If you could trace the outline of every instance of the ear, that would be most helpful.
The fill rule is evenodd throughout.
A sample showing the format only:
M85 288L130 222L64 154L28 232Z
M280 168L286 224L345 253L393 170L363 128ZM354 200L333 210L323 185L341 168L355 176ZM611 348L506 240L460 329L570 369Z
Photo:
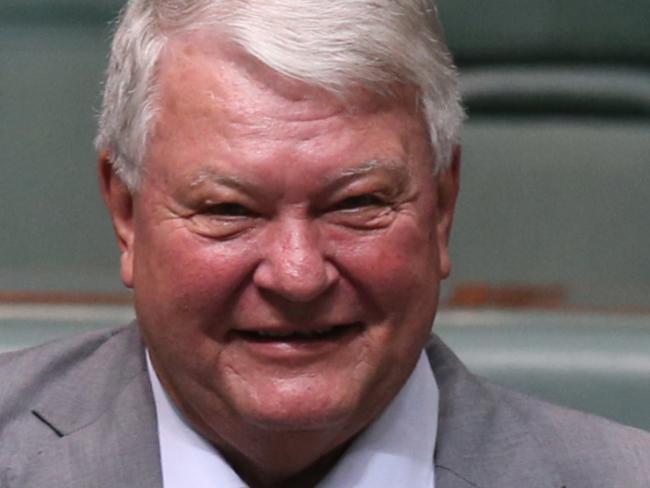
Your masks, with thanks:
M440 172L437 176L437 209L438 215L437 230L438 249L439 253L441 278L447 278L451 271L451 261L449 253L449 242L456 202L459 190L460 177L461 149L458 145L453 148L451 165L445 170Z
M99 156L98 163L98 169L100 188L103 200L109 212L121 254L120 261L122 282L131 289L133 285L133 251L134 241L133 218L133 195L127 186L116 173L111 163L109 151L102 151Z

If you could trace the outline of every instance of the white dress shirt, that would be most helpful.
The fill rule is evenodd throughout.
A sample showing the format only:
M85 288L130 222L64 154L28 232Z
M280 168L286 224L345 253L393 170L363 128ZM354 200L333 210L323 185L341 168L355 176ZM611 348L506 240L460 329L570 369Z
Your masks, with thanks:
M379 418L355 439L338 462L319 484L317 488L392 488L401 486L412 488L435 488L433 458L437 429L438 407L438 389L427 357L423 352L414 370L407 382ZM154 371L147 352L148 371L152 386L157 415L163 483L163 488L248 488L217 450L193 430L173 404L162 387Z

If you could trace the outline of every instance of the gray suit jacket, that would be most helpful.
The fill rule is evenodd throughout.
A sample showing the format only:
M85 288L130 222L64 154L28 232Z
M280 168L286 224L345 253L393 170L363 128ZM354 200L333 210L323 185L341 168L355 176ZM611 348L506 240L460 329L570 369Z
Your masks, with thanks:
M0 488L158 488L162 486L155 412L150 384L147 376L142 343L136 326L114 331L92 333L24 351L0 355ZM471 375L439 339L434 337L428 350L440 391L440 415L435 462L436 488L650 488L650 434L577 412L562 409L486 383Z

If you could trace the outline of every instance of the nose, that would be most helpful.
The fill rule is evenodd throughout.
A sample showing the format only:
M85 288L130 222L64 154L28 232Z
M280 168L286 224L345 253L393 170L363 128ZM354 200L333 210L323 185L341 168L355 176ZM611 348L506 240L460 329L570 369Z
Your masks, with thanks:
M333 263L327 260L321 249L319 232L315 225L307 219L293 219L286 222L279 222L272 224L267 230L267 238L263 243L262 253L264 257L254 272L253 279L256 286L276 294L292 302L308 302L317 298L331 288L340 276Z

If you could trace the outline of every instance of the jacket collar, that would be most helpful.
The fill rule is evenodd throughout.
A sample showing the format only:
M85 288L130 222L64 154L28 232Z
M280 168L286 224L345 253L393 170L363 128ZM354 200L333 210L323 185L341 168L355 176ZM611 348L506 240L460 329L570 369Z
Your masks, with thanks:
M561 488L561 483L545 463L545 451L534 436L519 412L502 399L503 392L497 387L488 385L471 374L454 354L437 336L433 336L426 350L440 390L439 428L434 459L437 488L493 488L516 487L539 488Z

